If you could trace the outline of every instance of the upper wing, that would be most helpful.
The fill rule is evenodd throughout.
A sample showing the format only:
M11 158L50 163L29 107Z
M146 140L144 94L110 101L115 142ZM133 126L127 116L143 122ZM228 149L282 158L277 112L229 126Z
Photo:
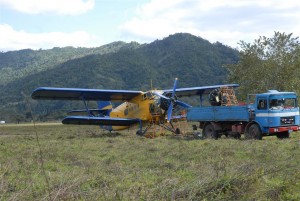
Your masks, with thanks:
M198 95L207 94L211 92L211 90L218 88L225 87L237 87L240 85L236 84L226 84L228 85L223 85L205 86L198 87L184 88L180 88L176 89L176 96L180 97L185 96L189 96ZM163 90L165 95L166 94L172 93L172 89L168 89L170 90Z
M64 124L69 124L88 125L100 125L119 126L129 126L135 123L137 123L141 121L140 119L136 119L120 118L101 117L96 117L80 116L69 116L65 118L64 118L62 122Z
M34 99L38 99L59 100L94 100L113 101L122 100L120 101L125 101L129 100L138 95L142 94L142 92L141 91L119 90L102 90L92 89L70 88L58 88L42 87L35 90L34 90L31 96Z

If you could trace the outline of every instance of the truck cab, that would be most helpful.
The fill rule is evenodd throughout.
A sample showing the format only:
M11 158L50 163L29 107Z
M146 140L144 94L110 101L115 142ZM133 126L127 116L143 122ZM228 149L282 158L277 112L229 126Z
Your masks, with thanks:
M285 138L289 137L289 133L292 131L298 131L299 127L299 110L297 100L297 95L293 92L279 92L276 90L270 90L266 93L258 94L254 95L255 97L255 104L249 104L250 115L253 119L253 124L254 122L259 126L261 131L263 135L277 135L278 138Z

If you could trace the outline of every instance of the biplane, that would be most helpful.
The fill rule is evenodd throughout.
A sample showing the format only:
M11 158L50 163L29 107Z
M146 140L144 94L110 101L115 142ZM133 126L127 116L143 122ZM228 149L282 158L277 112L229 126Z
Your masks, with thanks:
M158 125L174 133L179 134L181 129L173 127L172 119L184 117L181 115L173 115L175 111L179 111L186 110L192 106L178 99L178 98L199 95L201 100L204 94L208 94L215 89L225 86L234 87L239 86L235 84L225 85L206 86L187 88L177 88L178 79L176 78L172 89L162 90L152 90L145 92L141 91L123 90L90 89L74 88L62 88L42 87L35 89L31 95L33 99L54 100L79 100L83 101L85 108L84 110L74 110L69 113L74 114L79 114L84 112L86 115L74 115L65 117L62 121L63 124L94 125L98 125L102 128L109 131L115 131L127 129L133 125L139 124L139 128L136 133L141 136L146 133L150 126L149 121ZM98 109L93 109L89 108L88 101L97 101ZM112 102L119 102L122 101L122 103L113 108ZM144 129L143 125L147 125Z

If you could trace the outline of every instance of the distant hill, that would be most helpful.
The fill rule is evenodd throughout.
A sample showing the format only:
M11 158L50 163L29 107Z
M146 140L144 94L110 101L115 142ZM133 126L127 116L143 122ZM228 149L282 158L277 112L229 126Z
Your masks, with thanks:
M151 88L150 84L152 79L153 88L171 88L175 77L179 77L179 83L178 87L184 87L221 84L225 82L227 73L223 65L238 62L238 52L231 48L218 42L213 44L206 40L186 33L173 34L161 40L157 40L149 44L145 44L117 42L96 48L54 48L50 50L23 50L4 53L0 53L0 76L1 80L0 91L0 119L4 119L7 121L25 120L29 118L28 104L25 104L27 100L33 103L33 109L37 116L41 119L46 116L53 118L59 118L63 115L62 112L73 107L80 107L78 103L67 104L61 101L40 101L37 103L29 98L31 93L35 88L43 86L60 87L70 87L114 89L148 90Z
M48 50L41 50L35 51L30 49L26 49L18 51L0 52L0 86L8 83L23 77L50 69L69 60L80 58L88 55L95 54L106 54L119 51L122 47L131 45L124 42L116 42L96 48L76 48L70 47L60 48L56 47L52 49Z

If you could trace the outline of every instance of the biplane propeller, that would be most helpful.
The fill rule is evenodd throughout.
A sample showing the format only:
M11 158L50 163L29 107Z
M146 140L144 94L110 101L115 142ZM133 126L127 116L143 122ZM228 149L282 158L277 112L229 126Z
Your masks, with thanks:
M142 135L146 133L149 127L149 122L153 120L153 115L158 115L159 119L156 124L174 133L178 134L180 131L172 126L173 112L175 109L186 110L192 106L177 99L181 97L199 95L201 100L203 94L208 94L213 90L225 86L237 87L238 85L234 84L228 85L221 85L186 88L181 88L177 89L177 85L178 79L176 78L172 89L164 90L152 90L145 92L140 91L122 90L87 89L77 88L63 88L41 87L33 91L32 96L33 99L55 100L80 100L84 102L85 108L84 110L74 110L69 114L79 114L85 112L85 115L75 115L65 117L62 121L63 124L92 125L98 125L102 128L110 131L114 131L126 129L135 124L139 124L139 129L136 134ZM98 109L90 109L88 106L88 101L97 101L98 105ZM118 102L122 101L124 102L114 108L112 108L111 102L115 101ZM143 131L143 124L148 124L148 125Z
M168 97L162 94L155 92L153 93L156 95L160 97L160 106L163 110L167 111L167 121L170 122L171 120L172 113L174 106L180 105L179 106L183 107L181 108L187 108L193 107L188 104L178 100L176 94L176 89L178 80L176 77L174 84L171 95L172 96Z

